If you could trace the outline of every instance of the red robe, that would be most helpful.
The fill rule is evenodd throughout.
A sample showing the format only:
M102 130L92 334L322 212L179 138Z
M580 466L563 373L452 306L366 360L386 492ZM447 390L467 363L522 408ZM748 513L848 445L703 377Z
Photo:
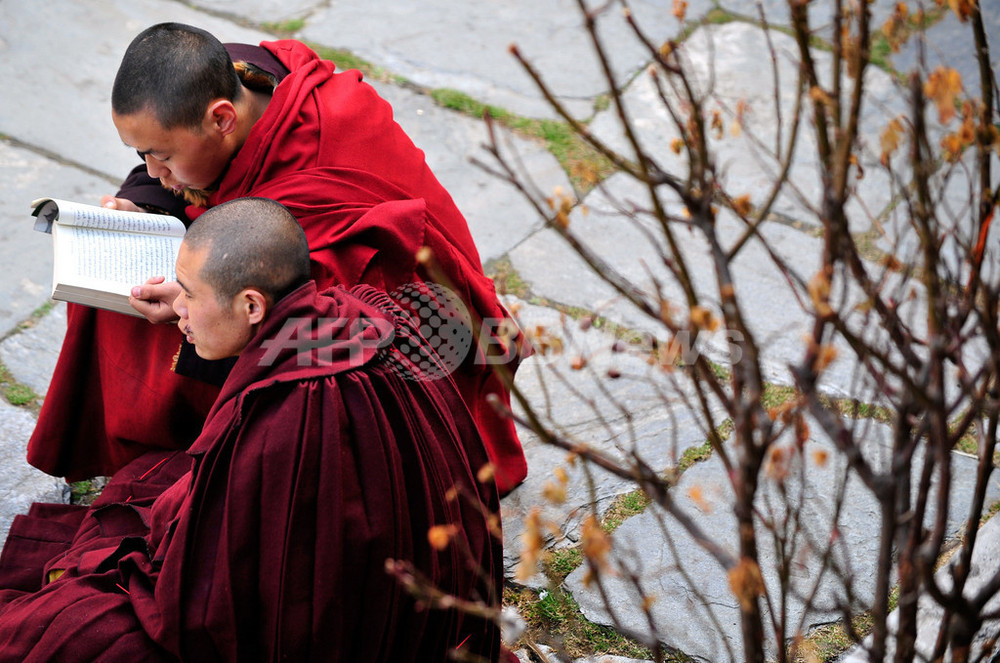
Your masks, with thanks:
M163 477L176 478L183 453L144 455L118 474L79 526L72 546L36 571L36 579L57 568L63 576L39 588L4 589L13 551L8 544L0 561L0 661L262 660L371 662L444 661L455 646L493 661L501 654L496 624L452 610L422 610L385 569L386 559L407 561L443 590L461 597L498 603L503 575L500 533L491 534L487 514L498 512L499 498L494 483L479 484L475 473L488 459L471 417L451 379L411 380L404 373L412 367L397 347L418 337L383 293L364 287L358 299L337 288L318 296L312 282L284 298L236 363L198 439L189 450L188 471L159 495ZM296 344L280 341L285 320L305 321L322 341L301 359ZM453 527L453 538L443 550L431 546L426 532L434 525Z
M497 299L492 281L486 277L463 215L427 166L423 154L392 119L392 109L354 70L334 74L334 66L297 41L263 42L262 46L290 71L280 82L263 117L257 122L209 201L212 206L244 195L270 197L286 205L302 224L310 244L314 276L321 287L366 283L388 291L417 280L439 281L438 275L417 264L416 252L428 245L443 274L443 282L468 305L477 329L479 320L487 321L484 339L507 315ZM178 330L111 313L70 306L68 333L28 451L28 461L38 469L73 480L112 472L150 448L184 449L194 438L218 390L213 386L169 370L183 342ZM509 395L494 367L482 353L470 352L454 377L474 417L495 468L498 486L504 494L523 480L528 468L512 421L497 415L486 398L493 393L509 404ZM513 373L517 365L517 351L511 348L502 364ZM203 210L188 208L187 217L194 219Z

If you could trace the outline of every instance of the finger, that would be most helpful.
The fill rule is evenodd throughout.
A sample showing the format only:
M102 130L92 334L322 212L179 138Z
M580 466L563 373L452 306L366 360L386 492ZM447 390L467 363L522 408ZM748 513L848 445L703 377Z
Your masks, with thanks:
M162 300L162 293L160 288L156 288L166 279L162 276L157 276L149 279L142 285L133 286L131 290L131 297L139 300L158 301Z
M154 324L159 324L171 322L177 319L177 315L172 308L158 301L149 301L130 297L129 301L133 308L149 321Z

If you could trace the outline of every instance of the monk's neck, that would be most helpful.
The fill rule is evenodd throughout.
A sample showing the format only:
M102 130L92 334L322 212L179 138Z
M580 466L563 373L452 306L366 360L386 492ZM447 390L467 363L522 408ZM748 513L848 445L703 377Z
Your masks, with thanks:
M234 104L237 108L238 126L234 137L237 143L237 150L242 147L257 121L264 115L271 98L270 94L259 92L244 88L243 92L238 103Z

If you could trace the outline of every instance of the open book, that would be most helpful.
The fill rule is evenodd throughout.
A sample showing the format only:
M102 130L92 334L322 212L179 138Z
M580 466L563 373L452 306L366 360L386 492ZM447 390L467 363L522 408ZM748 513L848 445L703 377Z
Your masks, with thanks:
M162 275L169 281L175 280L175 261L186 228L178 218L158 214L129 212L108 209L97 206L43 197L32 202L35 230L53 234L54 261L52 298L139 316L129 303L128 298L132 286L144 283L150 277Z

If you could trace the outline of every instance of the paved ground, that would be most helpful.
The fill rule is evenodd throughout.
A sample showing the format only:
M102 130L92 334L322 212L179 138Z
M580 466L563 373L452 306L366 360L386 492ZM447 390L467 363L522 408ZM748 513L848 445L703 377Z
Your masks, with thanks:
M538 67L566 107L612 145L622 140L614 112L600 109L605 90L592 51L580 30L581 18L572 0L482 0L478 2L373 0L363 3L299 0L48 0L0 0L0 182L0 359L18 381L44 394L65 328L64 307L31 317L46 302L52 270L49 238L30 231L29 202L40 195L96 202L134 165L134 154L120 143L108 114L111 82L123 51L136 32L158 21L175 20L203 26L227 42L273 39L262 23L304 19L295 36L325 46L348 50L412 84L375 83L466 215L485 263L507 260L530 290L531 302L516 301L526 326L542 325L565 336L574 352L531 359L520 372L519 386L569 434L614 453L637 452L659 471L675 466L683 452L706 441L705 425L684 406L691 389L679 376L655 372L640 358L606 352L612 341L605 332L566 320L548 301L587 309L641 331L646 321L589 272L512 187L470 165L470 158L488 159L481 146L488 136L482 122L438 107L420 88L452 88L527 117L550 118L553 112L507 50L512 42ZM684 535L664 532L662 515L650 509L624 522L615 537L644 586L659 597L652 611L660 638L671 646L712 662L730 657L738 636L737 603L714 564ZM525 432L531 477L503 503L508 574L514 576L527 515L536 507L566 533L549 544L563 548L579 538L581 521L592 508L601 514L630 485L603 472L588 473ZM713 71L720 104L745 99L763 109L771 79L759 56L767 48L762 30L738 21L696 30L685 47L693 68ZM785 362L798 358L805 316L765 254L750 247L736 272L755 332L765 339L768 379L786 384ZM622 222L620 202L636 194L625 178L613 177L571 214L582 238L598 246L609 263L640 283L657 273L655 253L642 229ZM67 500L65 485L28 467L22 457L34 420L30 413L0 400L0 541L13 517L34 500ZM617 14L598 23L602 40L613 45L611 62L643 142L667 146L674 135L646 76L637 76L649 62ZM711 460L686 471L676 492L687 510L719 531L733 530L725 504L730 498L721 469ZM565 583L589 619L640 633L649 629L630 588L622 581L609 586L613 616L580 568ZM743 138L718 144L728 183L760 201L773 165ZM766 226L764 232L798 273L814 273L820 246L807 223ZM851 500L844 534L851 543L862 597L870 590L872 507L862 494ZM538 143L514 138L509 146L543 192L572 189L558 162ZM807 143L797 155L793 179L802 196L781 198L775 208L788 220L808 219L805 208L822 194ZM655 43L681 34L671 0L634 0L633 13ZM873 70L870 87L877 112L865 120L864 139L877 146L879 123L898 103L898 92L889 76ZM861 233L889 203L886 182L874 176L858 184L866 208L855 215ZM831 394L850 395L855 366L844 360L831 366L825 387ZM712 279L702 245L693 240L683 247L701 283ZM625 378L600 386L572 369L580 356L588 357L585 375L602 376L612 368ZM565 473L568 499L560 505L545 499L559 467ZM740 16L758 16L752 0L720 0L718 6ZM999 0L981 0L993 35L1000 38ZM828 502L833 480L809 485L810 505ZM770 23L786 23L787 11L779 0L762 2ZM764 109L749 118L749 127L765 134L774 119ZM705 0L689 0L688 17L701 17L717 5ZM955 40L956 24L948 19L934 28L944 44ZM970 473L960 469L973 460L958 458L954 492L960 496ZM689 494L708 493L717 507L706 513ZM967 53L934 52L964 70ZM770 33L779 54L792 49L786 34ZM683 580L684 574L705 579L699 597ZM881 24L893 3L877 0L873 12ZM721 356L726 339L715 337L703 349ZM813 2L809 11L823 25L826 2ZM882 241L906 247L906 237L889 230ZM913 64L915 52L905 51L895 59L901 68ZM874 444L886 434L877 424L867 424ZM829 526L820 507L813 518L817 531ZM535 573L525 583L540 589L547 579ZM714 606L711 615L699 606L702 598ZM792 79L788 62L783 62L784 81ZM952 520L958 528L959 499ZM818 447L831 443L815 434ZM809 624L831 618L816 614Z

